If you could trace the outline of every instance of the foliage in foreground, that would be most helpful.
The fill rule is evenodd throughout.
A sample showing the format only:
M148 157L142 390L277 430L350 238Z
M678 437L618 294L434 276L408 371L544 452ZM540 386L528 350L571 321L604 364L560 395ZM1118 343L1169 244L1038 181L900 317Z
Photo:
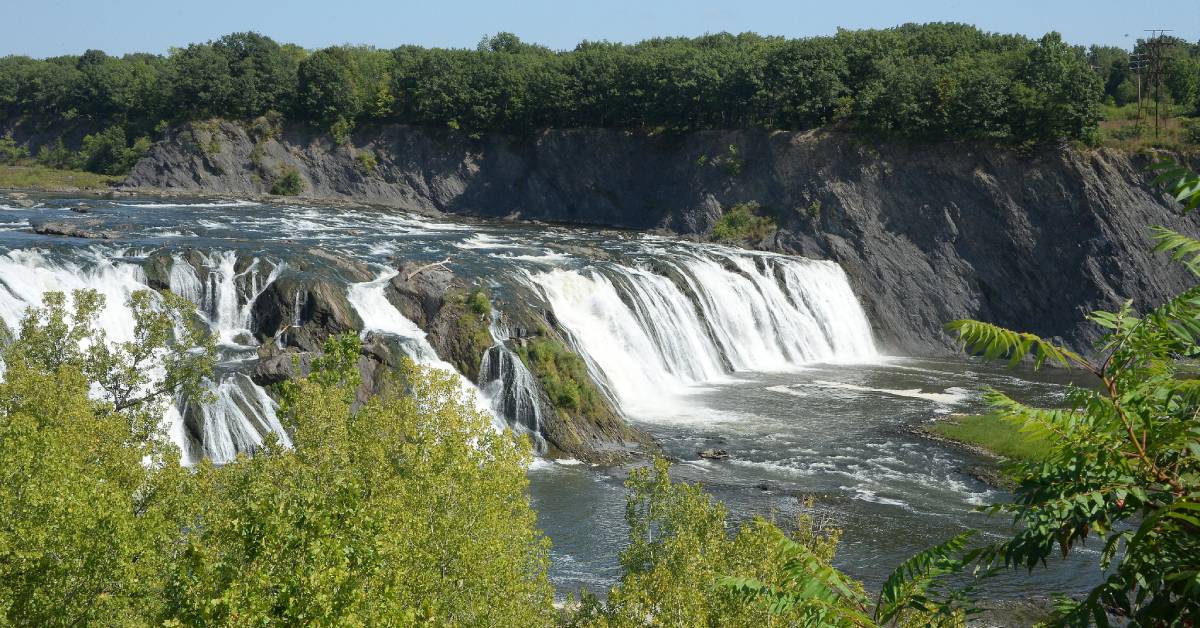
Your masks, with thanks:
M371 625L426 621L460 625L545 625L551 618L546 539L536 529L526 493L527 446L491 429L489 420L465 403L450 376L407 365L408 395L377 398L351 413L359 344L355 337L332 338L314 374L286 390L283 415L294 435L294 449L269 440L257 454L219 467L206 463L191 472L178 464L179 452L156 427L163 406L174 394L195 394L212 365L211 344L185 330L193 319L180 299L138 292L134 306L139 331L128 344L108 344L92 324L102 301L94 292L76 292L71 312L63 295L49 294L46 307L29 312L16 337L3 351L4 379L0 384L0 559L0 623L47 625L180 623L190 625L332 624ZM167 367L159 378L149 378L145 359L157 359ZM100 398L88 397L94 386L106 391Z
M963 602L963 591L946 589L940 577L959 571L975 554L961 557L968 537L964 535L910 558L891 575L877 599L871 600L859 583L831 566L840 533L810 515L811 501L790 534L762 518L751 519L730 535L726 508L697 485L670 482L667 462L658 458L652 467L634 470L626 484L629 491L626 520L630 527L630 544L620 555L623 577L604 602L586 594L571 625L595 627L670 626L861 626L892 625L961 626L969 608Z
M1196 359L1200 354L1200 287L1194 287L1140 316L1128 301L1115 312L1094 312L1088 318L1105 330L1094 361L1032 334L1015 332L977 321L956 321L950 325L970 350L990 358L1006 358L1014 365L1029 357L1037 367L1046 362L1079 368L1095 378L1096 388L1072 388L1066 409L1032 408L994 390L987 395L994 412L1027 433L1052 442L1050 454L1042 461L1022 465L1014 503L995 506L994 511L1011 515L1023 527L1011 539L996 548L1005 565L1032 569L1057 551L1065 556L1092 537L1100 542L1104 581L1080 601L1062 600L1060 622L1072 625L1108 625L1110 611L1139 625L1190 625L1200 618L1200 387ZM1160 227L1154 230L1158 250L1168 252L1196 275L1200 275L1200 241ZM1200 205L1200 179L1173 166L1161 166L1171 190L1188 209Z

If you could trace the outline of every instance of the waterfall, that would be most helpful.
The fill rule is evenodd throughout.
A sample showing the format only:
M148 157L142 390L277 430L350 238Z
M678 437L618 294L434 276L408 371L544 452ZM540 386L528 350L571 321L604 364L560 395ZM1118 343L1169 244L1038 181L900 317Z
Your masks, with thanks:
M476 409L492 417L494 426L498 429L504 429L504 421L494 411L477 386L460 374L454 366L440 358L434 348L429 344L426 333L412 321L403 316L387 298L385 290L389 282L397 273L387 272L370 281L351 284L347 291L347 299L363 321L362 338L371 332L388 334L399 338L406 354L416 363L449 372L457 378L462 397L472 403Z
M202 282L193 267L178 255L173 256L173 262L169 276L169 284L172 291L186 297L196 303L200 312L204 314L219 342L224 345L240 345L236 338L250 335L251 313L255 300L278 276L286 265L282 263L273 264L264 279L260 272L260 267L268 263L257 257L253 258L244 271L237 272L238 255L235 251L229 250L199 256L207 272L207 280Z
M582 271L557 269L527 275L529 280L542 293L594 373L626 414L651 418L676 411L681 398L700 384L717 382L741 371L783 371L811 362L865 360L876 356L869 324L840 267L831 262L699 247L665 252L656 259L664 273L613 263L595 265Z
M490 330L495 344L485 352L480 366L479 384L484 396L498 415L505 417L510 427L515 431L528 435L536 453L543 454L548 451L548 445L542 433L543 428L542 407L540 400L540 386L520 358L505 345L509 337L507 329L500 323L498 315L493 311L493 320Z
M264 389L256 385L244 374L234 373L221 378L218 383L208 382L208 387L215 395L214 402L195 407L183 403L182 410L185 423L198 428L200 452L194 452L191 458L205 457L219 464L231 461L240 453L251 453L262 444L264 435L270 432L277 434L282 444L290 448L291 442L276 415L277 405L266 393Z

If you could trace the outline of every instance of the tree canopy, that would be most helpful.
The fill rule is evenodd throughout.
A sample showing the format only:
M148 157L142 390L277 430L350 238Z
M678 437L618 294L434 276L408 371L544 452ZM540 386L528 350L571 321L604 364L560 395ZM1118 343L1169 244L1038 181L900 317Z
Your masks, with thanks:
M142 54L113 57L99 51L38 60L20 56L0 57L0 122L23 117L83 118L95 130L119 124L130 139L149 133L161 123L214 116L246 120L273 111L343 133L360 124L383 121L456 128L469 132L523 134L542 128L597 127L679 132L723 128L810 129L835 123L883 136L925 140L958 138L1020 143L1093 138L1102 94L1124 94L1126 59L1118 49L1081 49L1066 45L1054 32L1038 40L984 32L964 24L932 23L797 39L722 32L694 38L655 38L632 44L584 41L571 50L557 51L524 42L509 32L484 38L475 49L339 46L309 52L255 33L234 33L211 42L187 45L165 56ZM1190 53L1177 55L1179 70L1168 81L1180 99L1195 97L1195 80Z

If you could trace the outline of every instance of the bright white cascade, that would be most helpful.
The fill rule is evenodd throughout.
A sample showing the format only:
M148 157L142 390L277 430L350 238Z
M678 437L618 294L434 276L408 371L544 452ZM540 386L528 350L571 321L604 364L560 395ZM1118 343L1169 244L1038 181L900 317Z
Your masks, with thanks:
M498 415L478 387L457 371L453 365L441 359L428 341L426 333L412 321L406 318L386 297L385 289L392 278L396 276L397 272L385 272L372 281L351 284L347 291L347 299L363 321L362 338L366 337L370 332L392 335L398 338L404 351L414 362L449 372L455 377L463 397L471 401L475 408L492 417L494 427L499 430L504 429L506 424L502 416Z
M172 291L193 301L207 320L221 344L230 345L240 344L234 339L241 335L249 335L252 306L257 298L275 279L285 264L271 264L255 257L241 273L236 271L238 258L236 251L224 251L201 256L207 275L207 282L201 281L195 269L178 255L174 256L168 282Z
M698 247L661 257L661 273L617 264L596 265L582 271L557 269L529 275L588 362L593 373L628 415L642 418L660 418L677 412L681 397L701 384L720 381L739 371L782 371L812 362L861 361L877 357L870 325L841 268L833 262Z

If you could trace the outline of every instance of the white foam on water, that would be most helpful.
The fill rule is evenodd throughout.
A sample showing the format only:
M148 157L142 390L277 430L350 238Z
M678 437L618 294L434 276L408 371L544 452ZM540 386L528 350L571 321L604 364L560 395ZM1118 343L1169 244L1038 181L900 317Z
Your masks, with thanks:
M261 206L261 203L248 200L232 200L228 201L208 202L187 203L189 202L138 202L136 201L119 203L123 206L144 209L171 209L180 208L184 209L193 208L223 208L256 207Z
M961 403L968 398L969 392L961 388L951 387L940 393L934 392L926 392L921 389L893 389L866 387L853 384L823 380L815 380L808 385L825 388L846 390L860 392L869 392L885 394L893 396L926 400L941 404L952 405Z

